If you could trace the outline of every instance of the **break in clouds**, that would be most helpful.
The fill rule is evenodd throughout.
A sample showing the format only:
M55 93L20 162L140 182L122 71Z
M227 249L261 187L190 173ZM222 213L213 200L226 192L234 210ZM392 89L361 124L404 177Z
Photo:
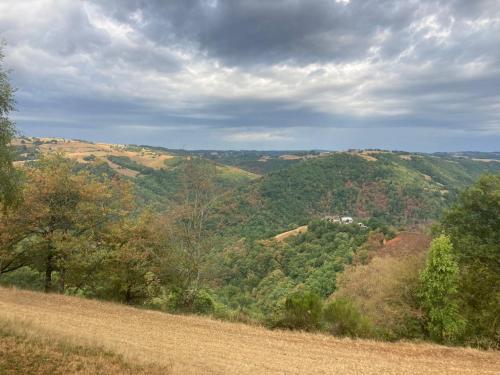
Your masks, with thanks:
M12 69L11 78L17 89L17 112L14 116L18 126L25 135L49 136L191 148L330 149L373 147L428 151L441 150L495 150L500 143L500 0L401 1L389 0L188 0L170 1L108 0L83 1L65 0L0 0L0 36L7 44L4 49L6 68Z

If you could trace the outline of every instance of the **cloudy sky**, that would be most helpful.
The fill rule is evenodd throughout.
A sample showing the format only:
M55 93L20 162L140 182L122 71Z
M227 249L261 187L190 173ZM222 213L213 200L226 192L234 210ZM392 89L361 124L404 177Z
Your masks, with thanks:
M276 149L338 149L370 147L426 151L449 150L500 150L500 0L110 0L0 0L0 38L6 40L4 68L12 69L11 80L17 88L17 111L13 116L24 135L56 136L123 143L148 144L187 148Z

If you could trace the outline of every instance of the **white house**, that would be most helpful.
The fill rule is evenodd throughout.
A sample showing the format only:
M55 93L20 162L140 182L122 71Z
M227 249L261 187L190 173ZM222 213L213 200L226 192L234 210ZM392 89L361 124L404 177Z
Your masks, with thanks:
M345 216L341 217L341 222L344 224L352 224L353 222L353 218L349 216Z
M322 219L331 223L340 223L341 221L340 217L338 216L326 216Z

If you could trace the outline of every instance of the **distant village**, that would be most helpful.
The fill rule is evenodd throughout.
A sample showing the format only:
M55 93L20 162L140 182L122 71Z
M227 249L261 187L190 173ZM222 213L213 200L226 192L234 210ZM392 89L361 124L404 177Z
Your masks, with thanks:
M354 220L352 217L348 216L329 215L322 217L322 220L327 221L331 223L338 224L354 224ZM366 225L361 222L358 222L357 225L363 229L368 228Z

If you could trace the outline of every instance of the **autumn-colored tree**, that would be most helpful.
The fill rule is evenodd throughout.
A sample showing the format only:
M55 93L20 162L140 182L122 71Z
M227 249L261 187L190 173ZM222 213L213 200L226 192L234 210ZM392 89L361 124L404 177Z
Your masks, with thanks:
M414 338L420 338L424 335L422 331L423 320L418 298L419 274L424 262L423 255L416 255L402 256L375 256L368 264L348 266L337 278L337 290L333 295L335 300L350 301L359 312L373 323L377 330L377 334L383 338L394 339L399 337Z
M161 294L160 287L176 283L175 268L175 255L164 228L167 225L159 215L146 210L138 217L131 217L121 222L116 223L106 235L106 241L108 252L101 273L103 285L101 289L107 294L102 297L118 300L130 304L142 303L150 297Z
M24 240L30 236L31 232L26 220L26 215L23 215L13 207L5 207L0 213L0 275L15 271L23 267L29 263L29 255L26 246L22 246Z
M102 234L110 222L118 220L130 211L132 200L130 185L118 180L99 179L87 172L74 173L75 163L66 159L61 155L52 155L41 159L34 168L30 168L26 171L27 183L23 189L21 202L14 211L4 214L0 222L1 238L10 244L5 249L11 255L5 257L10 264L3 272L25 263L45 273L45 292L54 291L53 274L57 271L59 291L64 292L68 274L73 266L82 271L80 263L72 261L80 254L87 254L79 259L92 259L88 254L99 247ZM16 227L15 236L7 234L11 227ZM80 276L84 277L83 273L79 272Z

